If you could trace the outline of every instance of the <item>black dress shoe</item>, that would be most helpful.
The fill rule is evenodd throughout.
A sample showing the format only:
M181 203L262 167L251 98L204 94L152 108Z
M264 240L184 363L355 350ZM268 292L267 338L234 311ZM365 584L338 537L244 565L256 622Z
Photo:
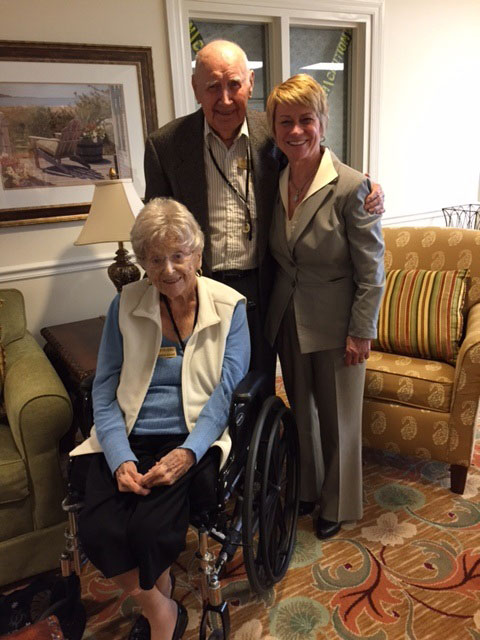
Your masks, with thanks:
M172 637L172 640L179 640L182 638L188 623L188 614L186 609L179 601L175 601L178 608L177 619L176 623Z
M310 514L314 511L316 504L315 502L303 501L299 500L298 515L301 516L308 515Z
M333 536L340 531L341 527L341 522L333 522L325 519L319 516L316 522L316 534L317 538L321 539L325 539L329 538Z
M148 620L144 615L140 615L136 620L132 627L128 636L128 640L150 640L151 633L150 629L150 625Z
M128 640L150 640L151 631L149 622L147 618L141 614L136 620L129 633ZM175 587L176 579L174 574L170 573L171 585L171 589L170 598L172 598Z

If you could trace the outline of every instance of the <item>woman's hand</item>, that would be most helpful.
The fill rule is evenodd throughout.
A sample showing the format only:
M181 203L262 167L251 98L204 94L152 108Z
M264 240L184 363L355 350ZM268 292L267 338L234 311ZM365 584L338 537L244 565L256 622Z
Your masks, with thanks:
M135 462L131 461L126 461L119 466L115 471L115 477L117 481L118 489L121 492L132 492L141 495L148 495L151 491L143 486L142 483L143 476L137 470Z
M347 336L344 362L346 366L362 363L369 358L370 352L371 340L367 339L350 336Z
M142 481L143 486L149 488L159 485L173 485L179 478L185 474L196 461L194 453L190 449L180 448L176 448L163 457L143 476Z

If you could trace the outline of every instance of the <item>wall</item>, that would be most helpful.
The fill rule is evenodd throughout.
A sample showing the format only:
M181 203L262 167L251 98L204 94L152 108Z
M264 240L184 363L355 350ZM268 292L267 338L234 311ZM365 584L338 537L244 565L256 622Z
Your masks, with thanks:
M480 199L479 188L480 166L480 120L479 116L480 92L480 52L478 46L478 31L480 24L480 2L476 0L385 0L383 77L382 88L379 163L379 179L387 195L387 217L427 212L422 223L429 223L429 212L448 206L476 202Z
M12 286L21 290L26 300L28 327L38 336L40 327L104 314L115 290L106 273L106 267L113 259L116 245L110 244L79 247L72 246L82 227L82 221L76 222L37 225L0 229L0 287ZM77 0L73 3L62 0L43 0L39 3L28 0L0 0L0 39L11 40L150 46L152 50L159 122L163 124L173 117L173 108L165 12L162 0L143 0L139 3L128 0Z
M418 224L441 223L438 214L442 206L476 202L479 196L479 55L476 32L480 23L480 3L476 0L385 0L385 28L380 130L379 179L387 195L385 223L394 224L418 220ZM12 228L0 231L0 286L15 286L23 291L27 302L29 327L37 334L41 326L94 316L105 312L114 291L104 268L114 251L114 246L73 247L82 224L73 222ZM152 47L159 119L161 125L173 117L173 109L164 4L163 0L115 0L66 2L62 0L0 0L0 39L143 45Z

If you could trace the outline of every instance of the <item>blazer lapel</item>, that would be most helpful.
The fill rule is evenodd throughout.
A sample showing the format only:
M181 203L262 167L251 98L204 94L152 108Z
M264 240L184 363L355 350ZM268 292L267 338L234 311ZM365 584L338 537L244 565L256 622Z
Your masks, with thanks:
M271 241L272 247L275 247L280 253L284 253L288 252L292 256L292 250L287 240L286 227L286 212L280 197L278 194L275 208L271 230Z
M274 147L273 142L269 139L266 129L265 115L257 112L247 111L247 121L249 133L252 168L253 185L257 215L257 231L258 235L257 250L260 265L267 249L273 208L276 196L278 180L279 162L273 151Z
M288 181L289 169L288 166L281 172L279 179L279 185L274 212L274 217L272 227L272 237L275 237L275 244L280 247L282 252L288 251L288 253L292 254L292 250L287 238L286 219L288 204Z
M181 176L181 189L185 206L192 212L202 228L205 237L204 258L208 272L211 262L211 251L208 214L208 191L204 155L204 120L203 111L200 109L192 115L187 128L183 128L175 142L178 146L178 150L175 174Z
M310 187L302 204L302 210L292 233L289 243L291 250L312 219L321 209L334 191L338 176L330 150L326 148L316 175Z

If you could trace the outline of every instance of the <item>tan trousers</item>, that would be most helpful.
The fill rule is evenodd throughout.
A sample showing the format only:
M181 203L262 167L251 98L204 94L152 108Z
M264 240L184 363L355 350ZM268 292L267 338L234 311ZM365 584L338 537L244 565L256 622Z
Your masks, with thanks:
M365 373L365 364L344 366L344 348L300 354L293 308L291 304L283 319L278 336L278 349L286 392L296 419L299 433L301 470L300 475L300 500L317 502L320 506L320 514L323 518L337 522L362 519L362 477L361 432L362 408Z

